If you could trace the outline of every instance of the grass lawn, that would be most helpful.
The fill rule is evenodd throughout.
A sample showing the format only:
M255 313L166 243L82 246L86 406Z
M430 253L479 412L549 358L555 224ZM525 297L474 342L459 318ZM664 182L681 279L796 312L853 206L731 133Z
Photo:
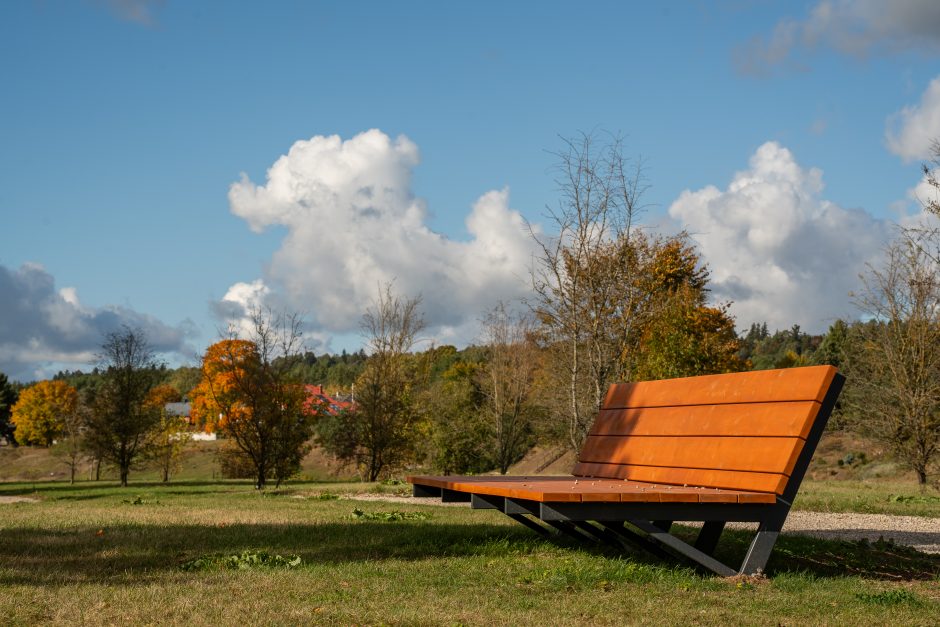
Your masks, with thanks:
M0 505L0 624L68 623L273 624L319 623L452 624L568 624L683 623L726 624L862 623L935 624L940 611L940 555L927 555L895 545L824 541L792 536L782 536L769 565L769 580L728 581L638 553L580 546L562 539L542 539L498 513L458 507L356 501L333 496L351 490L376 489L369 485L302 483L259 495L247 482L192 482L166 485L144 484L122 489L112 484L0 483L0 495L34 497L38 502ZM724 557L743 553L748 534L730 532ZM805 501L841 503L846 499L817 486ZM901 500L887 507L911 505Z

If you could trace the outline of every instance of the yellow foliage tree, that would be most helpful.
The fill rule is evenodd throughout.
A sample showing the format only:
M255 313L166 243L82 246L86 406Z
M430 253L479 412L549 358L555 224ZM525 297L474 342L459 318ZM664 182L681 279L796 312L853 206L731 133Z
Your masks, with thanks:
M166 405L173 402L178 402L181 397L178 390L170 385L163 384L154 387L147 396L146 404L159 414L159 420L154 430L152 446L148 450L149 457L155 461L161 472L162 481L166 482L170 480L170 475L178 466L180 457L185 446L189 440L188 425L185 418L167 412Z
M15 436L18 442L48 447L65 432L66 422L76 411L78 403L78 395L75 389L63 381L42 381L20 392L19 401L13 407L11 419L16 428Z

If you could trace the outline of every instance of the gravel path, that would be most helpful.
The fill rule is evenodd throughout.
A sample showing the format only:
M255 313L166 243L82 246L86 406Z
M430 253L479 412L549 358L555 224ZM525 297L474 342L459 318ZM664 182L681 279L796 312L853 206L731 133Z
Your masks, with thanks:
M859 540L864 539L874 542L880 537L929 553L940 553L940 518L851 513L830 513L799 511L790 511L783 532L798 533L825 539ZM436 500L376 494L354 494L346 497L355 500L466 507L465 503L453 503L443 504ZM732 523L728 527L747 528L756 528L756 524Z

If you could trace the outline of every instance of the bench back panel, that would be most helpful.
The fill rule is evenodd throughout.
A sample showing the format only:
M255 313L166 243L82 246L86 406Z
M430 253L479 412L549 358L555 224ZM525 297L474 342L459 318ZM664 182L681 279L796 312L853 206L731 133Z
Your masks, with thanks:
M613 385L581 451L574 475L626 479L668 484L765 491L782 494L837 369L829 366L813 367L717 375Z

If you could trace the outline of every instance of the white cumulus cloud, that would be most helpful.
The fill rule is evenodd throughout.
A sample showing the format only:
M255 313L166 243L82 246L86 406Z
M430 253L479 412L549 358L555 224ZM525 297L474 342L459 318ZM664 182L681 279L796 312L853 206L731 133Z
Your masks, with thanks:
M522 215L510 208L508 189L489 191L477 200L464 221L470 238L464 242L443 236L428 228L426 203L415 196L411 184L412 172L420 160L417 146L406 137L391 138L379 130L371 130L346 140L336 136L318 136L297 142L269 168L265 184L256 184L244 176L230 187L229 198L232 213L243 218L255 232L277 224L288 230L280 246L266 267L262 283L234 285L225 299L234 303L247 293L283 302L293 309L305 311L314 328L326 333L356 332L362 314L377 294L378 285L393 281L396 291L410 296L421 294L427 320L444 338L467 341L473 337L455 337L466 332L480 313L500 299L513 299L525 293L532 246ZM271 291L261 293L258 284Z
M847 293L857 288L858 274L865 270L865 263L876 262L891 234L891 225L857 209L846 209L822 198L823 182L821 170L801 167L790 151L773 141L758 147L746 170L736 173L726 190L711 186L695 191L685 190L669 208L669 215L692 234L711 269L713 294L719 299L733 300L732 310L741 328L753 322L766 321L771 328L787 328L796 322L809 331L823 331L835 318L855 315Z
M823 45L845 54L860 56L874 52L896 53L909 50L940 51L940 2L932 0L823 0L812 6L808 16L801 20L787 18L777 23L770 35L755 38L737 50L735 58L740 71L750 74L764 74L793 56L794 51L811 50Z
M940 140L940 76L931 81L922 96L919 104L906 107L888 118L886 140L889 150L907 161L930 158L933 142Z

